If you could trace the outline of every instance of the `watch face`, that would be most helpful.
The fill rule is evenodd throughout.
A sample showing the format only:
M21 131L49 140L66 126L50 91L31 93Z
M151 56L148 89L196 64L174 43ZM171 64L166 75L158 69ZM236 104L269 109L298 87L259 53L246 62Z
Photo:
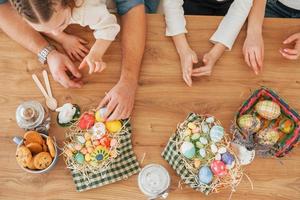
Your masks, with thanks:
M46 64L47 62L47 57L49 53L53 50L55 50L55 47L51 45L48 46L41 50L38 54L38 59L42 64Z

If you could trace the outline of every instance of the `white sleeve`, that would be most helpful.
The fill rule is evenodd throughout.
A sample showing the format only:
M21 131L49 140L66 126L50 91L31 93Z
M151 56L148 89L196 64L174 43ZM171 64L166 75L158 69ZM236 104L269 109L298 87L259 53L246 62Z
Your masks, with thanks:
M226 46L230 51L240 31L248 16L252 6L253 0L234 0L234 1L231 5L227 13L219 25L217 30L212 36L210 39L211 42L216 43L221 43Z
M85 26L87 25L92 29L94 30L94 37L97 39L102 39L106 40L113 41L120 30L120 27L115 16L109 12L105 4L104 3L102 4L87 4L84 9L83 18L83 23Z
M168 36L172 36L184 33L187 33L186 26L186 21L184 15L183 5L184 1L182 0L163 0L163 9L165 17L166 25L166 35Z

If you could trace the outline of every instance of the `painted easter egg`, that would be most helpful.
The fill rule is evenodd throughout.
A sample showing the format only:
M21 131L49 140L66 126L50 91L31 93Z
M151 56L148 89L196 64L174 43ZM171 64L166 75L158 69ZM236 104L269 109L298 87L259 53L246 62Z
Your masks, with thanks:
M200 137L200 133L194 133L196 134L192 134L191 139L191 140L195 141L199 139Z
M77 142L79 142L81 144L85 144L86 140L85 140L84 136L79 135L79 136L76 137Z
M247 114L240 116L238 119L238 124L240 128L244 131L249 132L257 132L261 127L261 122L258 117L248 114Z
M188 126L188 128L192 130L197 128L197 127L194 123L190 122L189 122L187 126Z
M85 155L85 161L89 162L91 159L91 157L89 153L88 153L86 154Z
M201 143L205 145L208 144L208 140L204 137L200 137L199 140Z
M219 153L217 153L215 157L215 160L221 160L221 154Z
M92 147L87 147L87 149L88 153L92 153L94 150L94 148Z
M120 131L122 127L122 123L118 120L114 120L116 121L109 121L105 122L106 127L109 132L112 133L116 133Z
M213 178L213 175L211 170L208 166L204 166L200 168L198 175L199 181L204 184L208 184L212 182Z
M91 140L91 134L88 132L87 131L84 135L84 137L86 141Z
M79 143L78 143L74 145L75 150L80 151L82 149L83 145Z
M195 159L194 162L194 167L198 169L199 169L200 165L201 165L201 161L199 159Z
M202 123L201 126L202 132L206 134L209 133L209 129L210 131L208 124L206 123Z
M93 146L91 140L87 140L89 141L86 141L85 146L88 147L89 147Z
M200 133L200 128L196 127L198 128L193 129L192 132L192 133L196 134L194 133Z
M278 118L281 113L280 106L276 103L272 101L268 100L263 100L265 101L261 101L256 104L255 107L256 112L262 117L266 119L271 120Z
M215 154L216 153L218 152L218 148L213 142L210 146L211 150L211 152Z
M282 130L282 132L287 134L291 133L294 129L295 125L293 121L287 118L285 118L281 120L280 123L279 128L281 132Z
M210 137L213 142L217 142L221 141L224 136L224 128L220 126L216 125L212 127L210 131Z
M240 164L242 165L246 165L250 164L253 160L255 156L255 150L250 151L246 149L247 148L239 144L235 143L231 143L231 145L238 159Z
M198 149L200 149L204 147L204 145L199 141L198 140L195 144Z
M200 156L203 158L207 157L206 156L206 150L203 148L202 147L199 151Z
M218 149L218 153L223 154L227 152L227 151L226 147L221 147Z
M95 122L95 118L93 113L89 113L87 112L85 113L81 116L78 124L79 128L83 129L87 129L91 128L94 124Z
M212 161L211 165L211 169L214 175L219 176L223 176L227 174L227 170L225 165L224 162L217 160L213 160L215 161Z
M87 148L86 149L85 147L81 149L80 152L85 155L86 154L88 153Z
M98 141L100 141L100 145L105 146L103 147L109 148L110 147L110 143L111 139L109 137L105 136L103 137Z
M101 122L97 122L97 124L96 122L92 128L92 130L93 136L96 138L94 139L99 139L106 133L106 129L105 124Z
M106 160L109 158L109 151L105 148L101 146L96 147L95 149L91 154L91 161L99 161L97 162L101 161Z
M107 111L107 109L105 106L104 108L100 108L95 114L95 118L97 122L104 122L105 120L104 121L104 116Z
M83 154L78 152L75 156L75 159L78 164L83 164L85 160L84 155Z
M191 130L187 128L184 133L184 137L189 136L191 135L192 131Z
M279 132L277 130L273 129L265 129L258 132L257 139L258 137L258 142L263 145L273 145L278 141L279 137Z
M210 124L214 122L215 120L213 116L206 118L205 122L206 121L207 123L211 123Z
M233 155L227 151L228 152L226 152L221 155L221 159L225 164L226 165L232 165L232 164L235 160Z
M194 157L195 153L195 145L194 147L193 143L189 142L183 142L183 144L181 146L180 151L186 158L190 159Z

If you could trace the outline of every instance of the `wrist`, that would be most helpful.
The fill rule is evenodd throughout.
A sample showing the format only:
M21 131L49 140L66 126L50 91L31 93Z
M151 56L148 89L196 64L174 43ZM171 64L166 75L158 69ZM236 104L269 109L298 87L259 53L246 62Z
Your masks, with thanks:
M136 89L138 84L138 78L133 76L127 76L125 77L121 76L119 82L119 83L124 84L134 89Z
M189 45L185 36L185 34L181 34L179 35L173 36L172 38L173 40L178 54L181 55L190 50L191 49Z
M213 47L209 52L210 56L212 56L215 60L216 58L216 60L220 58L226 49L226 46L221 43L216 43Z
M252 27L248 27L247 31L247 35L262 35L262 26L250 26Z

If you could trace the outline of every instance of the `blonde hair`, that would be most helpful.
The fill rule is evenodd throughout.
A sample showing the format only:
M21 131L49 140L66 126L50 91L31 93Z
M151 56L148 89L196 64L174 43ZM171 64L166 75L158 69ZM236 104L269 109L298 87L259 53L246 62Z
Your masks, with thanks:
M35 23L48 22L51 18L53 14L55 11L55 7L56 5L60 5L64 8L69 7L73 8L77 6L76 5L75 0L10 0L11 3L13 7L17 10L20 15L29 21L33 23Z

